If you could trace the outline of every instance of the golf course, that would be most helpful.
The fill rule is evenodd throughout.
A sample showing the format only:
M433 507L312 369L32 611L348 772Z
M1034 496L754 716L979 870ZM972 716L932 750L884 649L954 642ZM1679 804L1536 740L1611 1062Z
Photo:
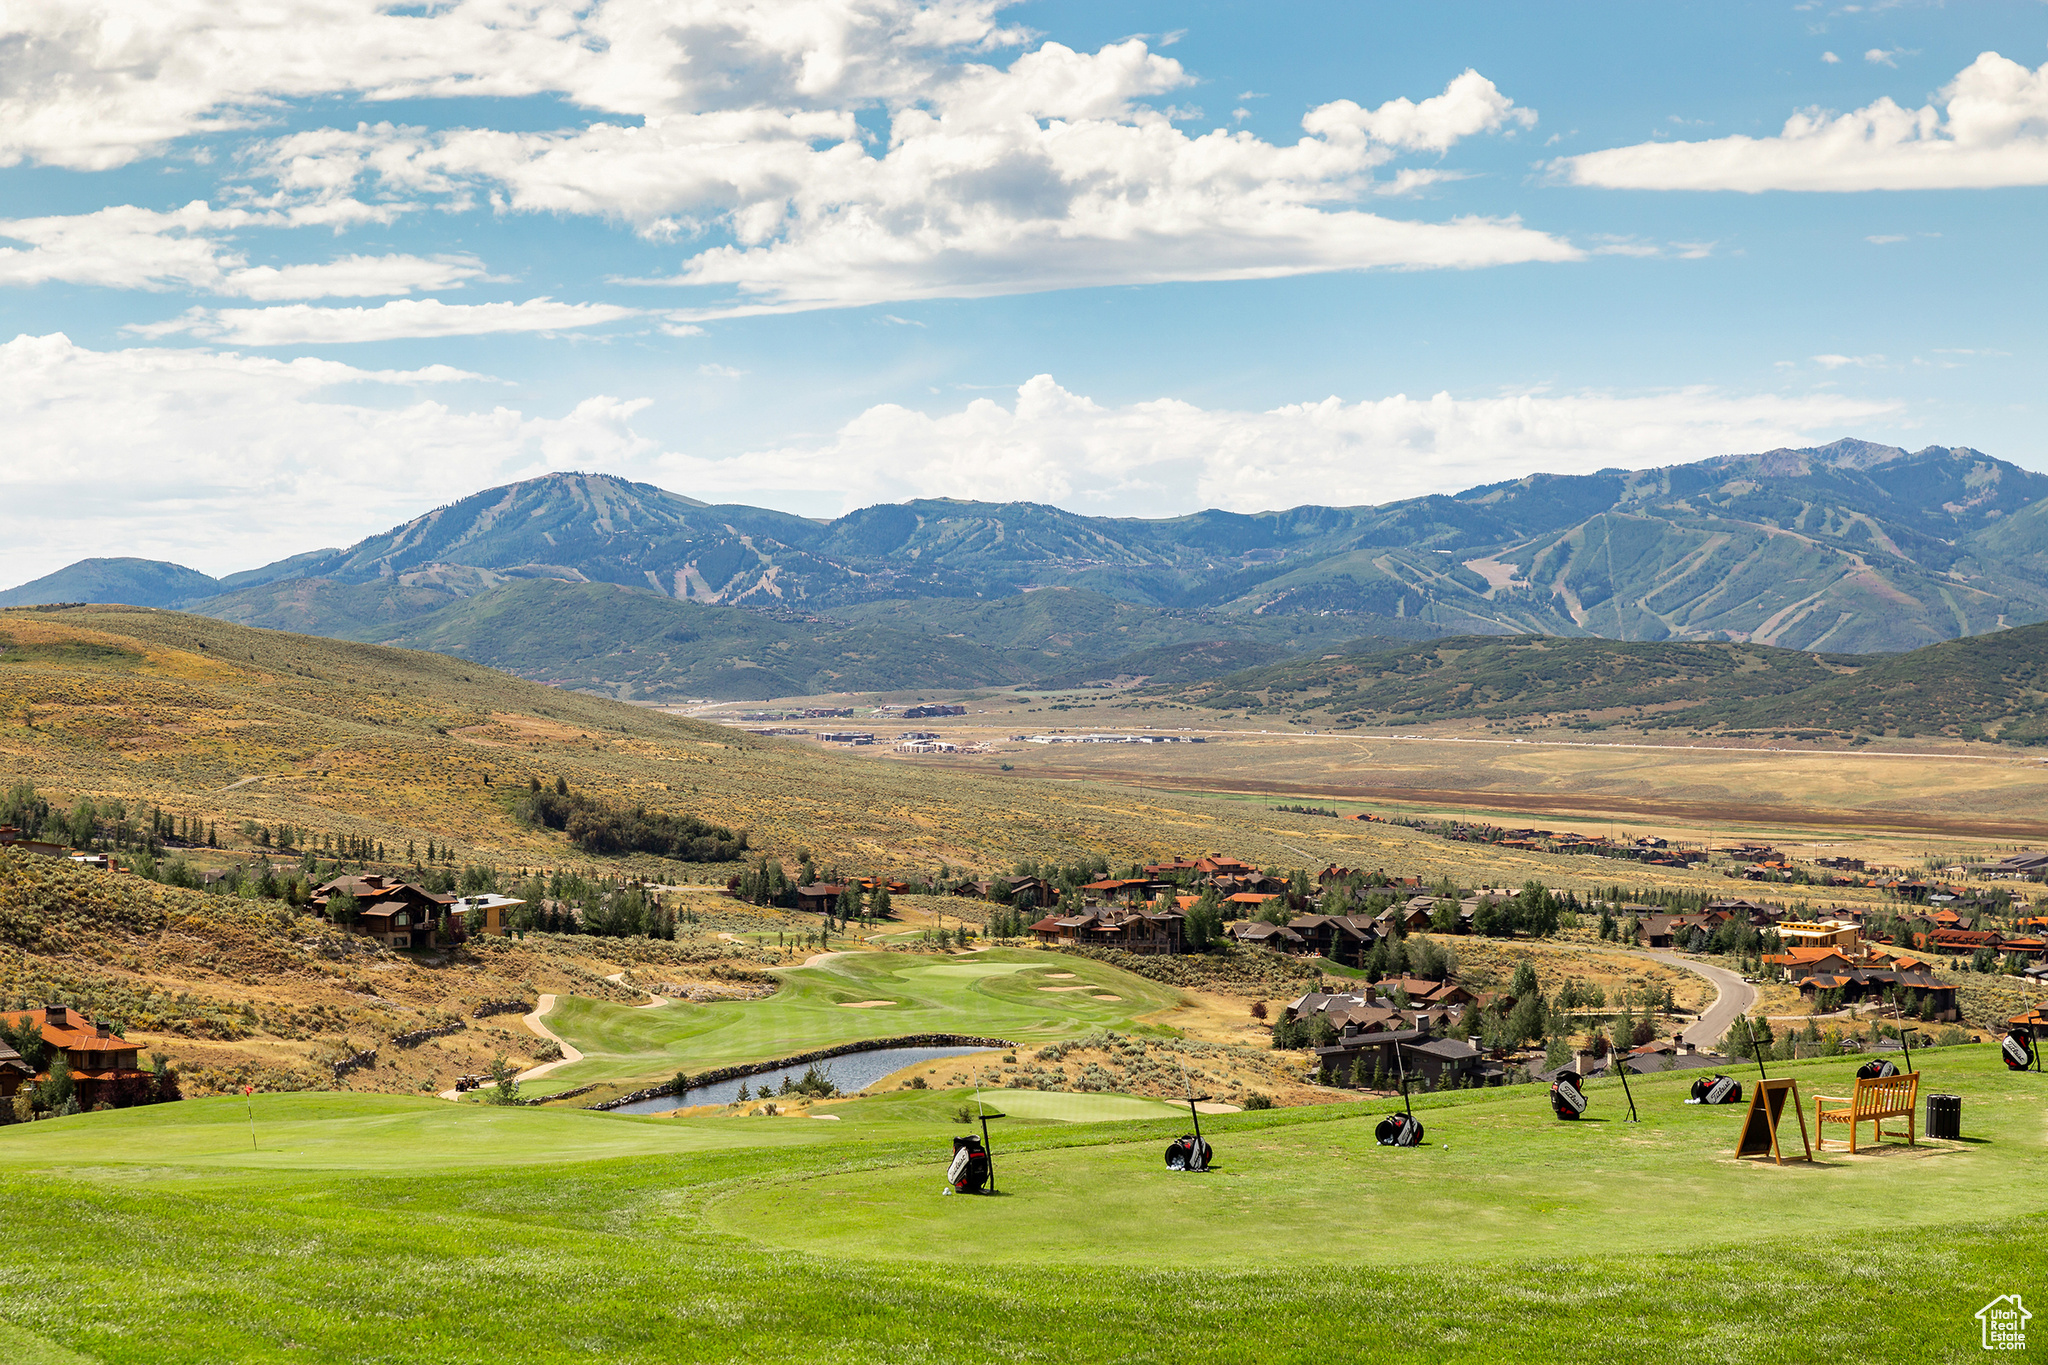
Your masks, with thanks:
M560 998L545 1019L548 1028L584 1055L582 1060L553 1071L527 1094L540 1095L598 1081L658 1083L682 1071L758 1062L849 1042L935 1032L994 1037L1034 1046L1107 1028L1131 1030L1140 1017L1178 1004L1180 992L1086 958L998 948L954 957L882 952L825 954L805 966L777 970L780 985L770 998L680 1007L630 1007L579 997Z
M898 1091L840 1102L809 1117L634 1117L345 1093L219 1097L0 1128L0 1194L17 1257L0 1301L0 1355L22 1362L666 1360L1247 1362L1530 1357L1626 1361L1965 1360L1979 1351L1972 1313L1992 1296L2038 1287L2048 1255L2048 1185L2039 1180L2047 1089L1979 1044L1921 1053L1922 1087L1963 1095L1963 1140L1869 1145L1782 1165L1732 1157L1743 1108L1685 1105L1691 1072L1635 1080L1636 1124L1615 1081L1593 1082L1585 1121L1556 1121L1537 1085L1416 1097L1428 1133L1416 1149L1378 1147L1371 1131L1391 1100L1203 1117L1218 1160L1206 1174L1169 1174L1160 1153L1188 1120L1160 1102L1074 1095L1131 1118L1077 1123L1046 1118L1065 1097L1016 1092L1017 1114L993 1121L996 1195L943 1197L942 1172L965 1093ZM1854 1057L1772 1064L1812 1093L1847 1094Z

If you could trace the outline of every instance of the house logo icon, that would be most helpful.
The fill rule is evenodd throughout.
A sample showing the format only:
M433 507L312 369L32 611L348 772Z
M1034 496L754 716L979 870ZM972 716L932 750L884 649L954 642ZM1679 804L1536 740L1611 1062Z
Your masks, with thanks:
M1973 1315L1981 1322L1983 1349L1989 1351L2018 1351L2026 1348L2025 1325L2032 1315L2023 1305L2019 1294L1997 1297Z

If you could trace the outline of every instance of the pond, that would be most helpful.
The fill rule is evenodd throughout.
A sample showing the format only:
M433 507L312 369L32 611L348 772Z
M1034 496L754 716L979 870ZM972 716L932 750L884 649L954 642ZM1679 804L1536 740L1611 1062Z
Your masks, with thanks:
M934 1047L894 1047L841 1055L816 1064L837 1086L842 1093L850 1094L864 1089L893 1072L918 1062L991 1050L972 1046L942 1046ZM784 1078L799 1080L812 1065L808 1063L692 1088L680 1097L672 1095L659 1096L625 1105L611 1112L625 1114L649 1114L698 1105L730 1103L744 1084L751 1094L763 1094L779 1088Z

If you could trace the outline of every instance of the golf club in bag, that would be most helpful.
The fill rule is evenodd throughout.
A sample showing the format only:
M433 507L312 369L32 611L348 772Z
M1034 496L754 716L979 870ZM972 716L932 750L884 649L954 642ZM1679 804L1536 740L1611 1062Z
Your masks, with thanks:
M1717 1074L1711 1077L1695 1080L1691 1087L1691 1096L1687 1103L1712 1105L1740 1103L1743 1097L1742 1087L1736 1080Z
M1878 1058L1865 1063L1855 1072L1857 1079L1876 1079L1885 1078L1897 1074L1897 1068L1888 1058Z
M1410 1147L1417 1146L1424 1136L1424 1125L1413 1117L1406 1086L1405 1067L1399 1052L1400 1044L1394 1043L1401 1096L1404 1108L1403 1113L1387 1116L1376 1125L1375 1136L1379 1145Z
M1557 1073L1550 1086L1549 1095L1550 1101L1557 1118L1565 1120L1578 1120L1587 1108L1588 1101L1582 1090L1583 1078L1574 1071L1567 1070Z
M2036 1056L2031 1030L2016 1027L2009 1031L2001 1043L2001 1054L2008 1068L2015 1071L2026 1071L2035 1064Z
M1183 1135L1171 1143L1165 1152L1165 1164L1170 1170L1202 1172L1209 1168L1213 1151L1200 1134L1199 1115L1191 1082L1182 1063L1183 1074L1191 1117L1195 1131L1191 1134Z

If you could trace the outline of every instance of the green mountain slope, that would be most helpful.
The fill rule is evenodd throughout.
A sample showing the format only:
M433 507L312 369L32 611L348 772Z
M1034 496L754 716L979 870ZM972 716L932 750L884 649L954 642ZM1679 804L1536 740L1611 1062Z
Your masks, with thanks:
M1411 646L1288 660L1177 686L1155 684L1144 691L1218 709L1289 715L1335 724L1395 725L1459 719L1517 720L1595 729L1620 722L1635 728L1911 737L1937 736L2048 744L2048 623L1886 655L1823 654L1742 643L1675 642L1635 643L1588 639L1455 637Z
M1792 694L1852 672L1866 660L1855 656L1827 656L1746 644L1714 643L1630 643L1591 639L1455 637L1413 645L1273 664L1174 690L1179 699L1218 708L1270 708L1327 714L1337 719L1383 724L1474 717L1508 719L1585 717L1641 709L1689 708L1710 697L1735 701Z
M1843 733L1944 736L2035 745L2048 743L2048 625L2036 625L1931 646L1900 655L1863 660L1858 671L1788 695L1739 701L1716 699L1683 714L1681 723L1701 728L1712 726L1746 729L1812 728Z
M639 701L677 701L689 698L750 699L849 691L971 687L1023 681L1037 670L1033 655L874 627L776 620L761 613L673 601L648 590L610 584L531 580L498 586L377 634L377 642L456 655L537 681Z
M249 624L368 639L511 584L544 579L634 587L679 603L746 607L797 621L827 613L842 627L914 632L929 643L907 651L888 641L878 657L955 659L960 641L1041 655L1040 673L1065 674L1168 646L1225 641L1320 653L1336 640L1472 635L1736 642L1843 653L1893 652L2048 619L2048 478L1965 447L1904 449L1845 439L1823 447L1732 456L1656 469L1523 479L1374 507L1305 507L1252 514L1211 511L1170 519L1096 518L1036 504L927 500L865 508L829 522L736 505L714 505L608 475L557 474L483 491L345 549L310 552L220 580L149 561L86 561L0 597L9 602L116 598L186 607ZM759 624L743 619L720 628L736 649ZM929 685L925 664L905 662L900 686ZM783 674L782 655L733 661ZM469 649L493 649L475 623L464 628ZM969 670L1008 674L1009 661ZM596 679L611 688L639 672ZM497 609L485 617L517 636ZM879 662L860 676L889 677Z
M166 606L216 592L219 586L211 576L172 563L135 558L93 558L76 562L44 577L0 593L0 607L67 602L98 603L122 603L145 606Z

